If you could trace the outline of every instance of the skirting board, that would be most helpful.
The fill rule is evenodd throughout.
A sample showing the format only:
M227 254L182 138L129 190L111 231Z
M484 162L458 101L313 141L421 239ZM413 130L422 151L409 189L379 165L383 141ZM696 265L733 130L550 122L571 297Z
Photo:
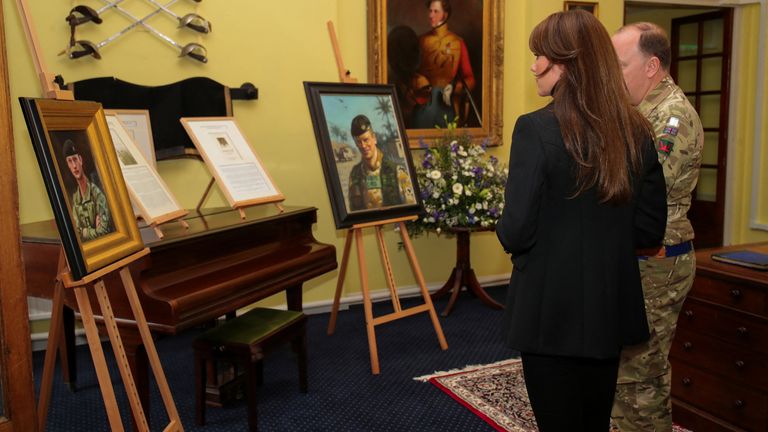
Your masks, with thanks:
M331 299L313 302L305 302L303 305L303 312L309 315L326 313L330 313L333 302ZM508 284L511 274L507 274L478 277L478 280L483 287L488 287ZM340 310L348 309L350 305L363 304L362 293L356 293L354 294L340 298ZM31 335L33 351L45 350L48 334L45 332L39 332ZM401 299L420 296L420 292L417 285L407 285L409 286L398 287L398 292ZM371 297L373 302L389 299L389 289L379 289L371 292ZM76 329L76 341L77 345L83 345L87 343L85 338L83 329ZM434 292L442 287L442 283L428 284L427 288L430 292ZM42 316L45 314L40 313L36 316L40 321L49 320L50 316ZM281 309L287 309L287 304L282 304L275 307ZM245 308L237 312L241 314L250 308Z

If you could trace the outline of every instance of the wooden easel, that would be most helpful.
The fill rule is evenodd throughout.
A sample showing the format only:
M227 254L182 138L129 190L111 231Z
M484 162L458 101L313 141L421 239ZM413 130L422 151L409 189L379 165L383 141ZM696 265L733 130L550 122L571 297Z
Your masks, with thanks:
M363 300L371 363L372 374L377 375L380 371L375 333L375 326L423 312L428 312L436 332L441 348L446 351L448 346L445 338L411 243L405 223L406 221L415 220L416 215L400 218L354 225L347 232L345 244L327 334L332 335L335 329L340 299L347 268L352 241L355 237ZM398 295L386 246L383 239L382 226L395 222L399 225L401 237L407 253L411 267L418 284L425 304L403 310ZM374 318L368 282L367 268L363 245L362 230L369 227L375 228L377 238L394 312L389 314ZM344 66L332 21L328 21L327 25L336 61L340 81L346 83L358 82Z
M64 306L64 289L73 289L84 326L87 339L109 421L111 430L116 431L124 430L90 302L88 289L92 287L96 295L130 405L136 427L140 431L148 431L149 427L130 368L103 279L110 273L119 272L129 302L170 421L164 431L184 431L171 394L129 270L127 265L149 254L149 249L145 248L133 254L94 272L79 280L73 280L66 262L63 248L60 253L57 279L54 289L53 306L38 405L38 430L45 430L48 408L58 345L62 337ZM48 72L41 54L26 0L16 0L38 77L45 97L61 100L74 100L72 92L59 89L53 80L54 75Z
M88 290L92 288L96 294L107 331L129 402L136 428L140 431L148 431L149 427L130 368L104 282L105 276L118 271L156 381L164 403L169 420L163 431L183 431L183 427L177 411L134 285L128 265L150 253L148 247L108 266L94 272L79 280L73 280L65 262L63 250L60 255L59 264L59 272L54 290L53 309L43 371L38 407L38 420L39 430L44 430L50 398L57 348L61 337L65 289L73 289L84 326L87 339L107 413L111 430L116 431L124 430L92 309Z
M401 218L355 225L347 231L345 245L327 334L332 335L335 329L340 299L347 268L353 236L356 240L356 246L360 276L371 362L372 373L376 375L380 373L375 332L375 326L423 312L429 313L432 322L441 348L446 351L448 346L428 291L408 234L405 222L411 220L415 220L416 216L410 216ZM390 223L399 223L400 234L413 272L418 284L425 303L421 305L402 310L382 232L382 226ZM371 299L369 290L367 268L363 246L362 229L374 226L375 229L394 312L378 317L373 316Z
M199 214L201 209L208 197L216 180L216 178L212 176L202 196L195 209L195 211ZM245 208L250 206L239 206L235 207L239 212L241 219L244 220L246 219ZM280 202L272 202L271 204L275 205L279 212L282 213L284 212L284 208ZM252 204L255 205L262 205L260 204Z

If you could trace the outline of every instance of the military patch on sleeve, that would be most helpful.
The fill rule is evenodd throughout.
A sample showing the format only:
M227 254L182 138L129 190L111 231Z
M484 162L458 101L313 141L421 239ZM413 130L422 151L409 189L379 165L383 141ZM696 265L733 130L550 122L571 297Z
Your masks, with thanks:
M664 136L659 139L657 151L664 154L668 156L672 152L674 145L674 141L670 137Z
M659 137L657 151L667 156L672 152L674 145L675 139L678 134L679 130L680 119L675 116L670 116L665 125L661 136Z
M663 133L669 135L673 136L673 137L677 135L679 128L680 119L675 116L670 116L664 128Z

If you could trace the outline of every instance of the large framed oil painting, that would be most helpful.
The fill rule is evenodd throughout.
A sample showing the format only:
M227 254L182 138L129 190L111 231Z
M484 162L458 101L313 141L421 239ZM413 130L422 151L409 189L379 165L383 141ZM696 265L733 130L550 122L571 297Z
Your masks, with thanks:
M337 229L347 228L353 225L419 214L422 208L417 180L394 88L389 85L322 83L304 82L305 90L329 196Z
M438 128L445 128L449 122L455 122L460 130L476 138L487 138L490 145L500 145L502 132L503 64L504 40L503 36L504 0L368 0L368 58L370 82L393 84L400 102L404 123L412 147L433 143L442 133Z

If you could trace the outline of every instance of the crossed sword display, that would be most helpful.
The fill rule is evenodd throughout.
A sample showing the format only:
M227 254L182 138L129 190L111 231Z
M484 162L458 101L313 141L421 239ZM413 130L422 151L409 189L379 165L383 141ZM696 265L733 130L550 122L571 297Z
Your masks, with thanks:
M100 49L138 26L142 26L159 38L180 50L180 57L189 57L203 63L208 61L206 48L195 42L182 45L145 22L157 14L163 12L178 20L180 28L184 27L200 33L211 33L211 23L196 13L190 13L183 16L178 15L168 8L179 0L171 0L163 5L156 0L146 0L157 8L140 19L118 5L126 0L100 0L106 4L97 10L84 5L78 5L72 9L66 19L70 26L71 33L69 46L59 54L67 53L70 59L75 59L90 55L97 59L101 59ZM75 35L75 30L78 26L90 22L98 24L102 22L101 13L113 8L124 16L133 21L131 24L114 34L97 43L86 40L76 40ZM193 0L198 3L203 0Z

